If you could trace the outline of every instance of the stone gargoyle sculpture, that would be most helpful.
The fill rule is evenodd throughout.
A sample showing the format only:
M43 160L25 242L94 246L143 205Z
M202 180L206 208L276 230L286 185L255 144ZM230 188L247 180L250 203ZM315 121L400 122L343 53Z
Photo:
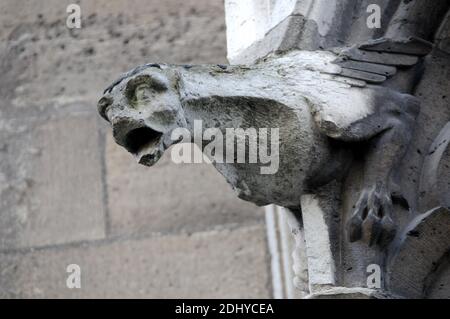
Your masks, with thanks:
M397 232L392 206L393 197L404 201L396 183L395 170L408 145L419 109L418 100L410 94L420 71L420 60L431 51L431 44L415 37L401 40L381 39L360 45L323 51L293 51L270 55L251 65L202 65L198 66L154 64L143 65L125 74L106 89L98 104L99 113L111 124L116 142L135 155L139 163L150 166L157 161L165 150L179 141L170 139L172 131L181 127L193 131L194 120L202 120L203 128L217 128L223 131L227 128L279 128L279 170L274 174L260 174L260 164L230 163L213 163L242 199L261 205L274 203L288 208L299 208L300 195L336 179L345 177L353 157L365 157L364 187L347 226L351 241L363 240L369 244L387 245Z

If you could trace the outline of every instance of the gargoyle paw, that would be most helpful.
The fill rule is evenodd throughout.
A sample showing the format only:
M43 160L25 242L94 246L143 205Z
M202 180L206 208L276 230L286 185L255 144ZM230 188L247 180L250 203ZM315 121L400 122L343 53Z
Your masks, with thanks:
M390 193L384 186L377 184L371 188L365 189L362 193L357 203L353 214L349 222L349 233L351 242L361 240L365 242L370 246L377 244L381 246L385 246L394 238L396 231L396 227L392 217L393 207Z

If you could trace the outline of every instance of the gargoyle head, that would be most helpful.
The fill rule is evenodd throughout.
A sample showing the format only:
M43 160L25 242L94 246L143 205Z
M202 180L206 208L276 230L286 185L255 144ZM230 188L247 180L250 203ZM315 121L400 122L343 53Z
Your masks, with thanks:
M176 128L187 126L181 105L177 87L178 79L176 71L167 66L154 64L148 64L139 67L125 74L104 91L104 96L98 101L98 110L101 116L107 120L113 126L113 135L117 143L127 149L130 153L134 154L138 162L144 165L150 166L156 163L168 147L175 142L170 139L171 132Z

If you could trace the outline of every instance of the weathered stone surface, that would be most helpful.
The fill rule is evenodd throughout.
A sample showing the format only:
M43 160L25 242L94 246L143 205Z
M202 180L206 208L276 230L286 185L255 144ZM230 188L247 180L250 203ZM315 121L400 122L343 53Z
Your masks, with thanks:
M340 62L337 64L344 68L369 72L386 76L393 76L396 72L397 71L395 67L380 64L370 63L358 62L349 60L347 61Z
M227 38L229 50L228 56L231 63L246 63L251 62L271 52L298 49L312 50L336 47L364 42L370 39L376 39L384 35L394 39L416 36L430 41L448 9L448 2L444 0L437 0L432 3L428 1L399 1L377 0L362 0L355 4L354 0L284 0L280 1L268 0L252 0L246 1L226 0L227 24ZM374 13L369 6L377 5L380 10L382 24L377 28L368 28L367 19ZM446 48L446 41L442 41L440 46Z
M387 40L379 39L365 45L360 46L360 48L365 50L379 52L379 51L386 52L390 52L406 54L413 55L424 56L430 53L434 45L431 42L425 41L419 38L411 38L409 39L401 39L397 41L392 41L392 39Z
M425 72L421 82L417 88L416 93L421 100L422 105L426 106L422 110L418 118L418 124L416 128L414 137L415 145L411 147L407 155L408 161L422 164L430 159L433 155L432 145L449 121L450 119L449 97L450 59L448 56L442 55L436 52L432 57L428 58L425 64ZM401 173L408 181L419 189L420 193L417 202L418 210L423 213L437 206L446 206L450 205L450 200L448 195L450 191L450 153L447 147L437 166L437 171L430 171L430 173L437 176L437 180L435 185L427 185L421 175L426 173L422 171L422 167L417 165L405 165L402 169ZM417 191L415 188L409 192ZM427 189L428 186L432 186L431 188Z
M238 229L197 233L193 235L178 235L95 243L39 250L28 252L0 254L0 297L5 298L186 298L269 298L269 272L265 239L265 231L263 226L251 226ZM66 288L67 266L75 263L81 267L81 289L70 289Z
M312 294L306 297L306 299L390 299L394 298L395 299L400 297L394 295L390 295L378 290L361 287L350 287L352 288L344 287L335 287Z
M250 46L244 50L233 53L229 53L228 56L230 63L235 64L248 64L253 62L259 58L267 55L275 50L280 51L286 51L295 47L296 47L299 40L303 33L305 25L305 19L301 16L289 16L282 21L275 27L267 32L264 38L251 44L245 44Z
M428 299L450 299L450 257L448 253L439 261L439 266L435 268L435 270L428 280L425 294Z
M304 238L306 245L306 251L308 263L308 274L309 290L312 294L336 284L335 275L335 261L334 263L331 247L329 230L325 220L325 213L319 205L319 200L312 195L303 195L301 198L302 212L302 216L304 231Z
M159 20L167 20L172 17L177 16L206 17L210 19L213 15L224 21L223 10L223 2L215 0L204 0L188 1L176 0L166 1L163 6L159 1L153 0L131 0L126 3L119 0L99 0L94 3L88 0L82 0L75 2L81 6L82 19L86 19L84 27L92 27L92 16L103 18L114 16L121 16L122 22L118 27L126 23L135 23L137 25L153 23L149 17L159 17ZM45 5L35 3L24 0L15 1L13 0L4 0L0 5L4 27L1 31L0 35L7 36L12 29L18 29L18 21L25 24L34 23L38 20L47 25L54 24L52 25L66 29L65 22L68 15L66 12L67 5L74 3L69 0L46 0ZM170 32L181 32L173 27ZM63 32L69 32L68 29Z
M424 161L420 180L419 191L424 201L423 206L426 207L436 207L440 205L447 207L450 207L450 199L445 195L450 193L450 187L449 154L448 154L450 139L450 122L448 122L442 129L427 151L424 157Z
M90 114L41 120L36 119L0 121L0 250L22 247L51 245L77 241L104 238L105 225L99 142L96 119Z
M446 259L444 259L450 245L450 239L448 235L450 228L450 210L446 208L437 208L418 217L410 223L400 238L397 246L391 257L388 275L388 284L390 290L399 295L408 298L424 298L427 286L427 281L432 278L433 274L441 264L446 264ZM444 274L442 280L446 279Z
M170 151L165 154L164 158L152 169L139 165L131 154L124 152L113 140L108 133L106 153L107 173L107 183L109 198L109 210L111 233L115 235L154 232L171 233L180 231L191 232L229 225L240 225L262 223L264 218L262 209L258 209L255 205L237 199L231 188L211 165L205 164L174 164L171 160Z
M334 15L339 16L352 15L345 2L341 0L316 1L306 0L284 0L280 1L268 0L250 0L246 1L232 0L225 0L227 31L228 57L231 63L248 63L271 52L278 50L282 51L294 48L311 49L317 49L320 38L340 31L332 26L339 21L330 23ZM358 19L358 14L353 14L353 20ZM336 36L332 43L339 43Z
M443 51L449 54L450 54L450 10L448 13L447 11L447 16L445 17L444 22L441 26L438 32L437 32L435 41L438 48Z

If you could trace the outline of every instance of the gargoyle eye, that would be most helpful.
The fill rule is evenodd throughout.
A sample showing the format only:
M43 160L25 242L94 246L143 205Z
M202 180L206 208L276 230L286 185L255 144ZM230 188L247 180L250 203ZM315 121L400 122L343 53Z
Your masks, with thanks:
M143 83L145 84L139 84L136 88L134 94L135 100L140 101L149 99L149 94L150 89L148 85L148 84Z
M144 99L148 99L152 92L156 93L161 92L167 90L167 85L158 79L153 78L148 75L143 75L135 78L129 81L125 89L125 93L128 99L134 101L139 101Z

